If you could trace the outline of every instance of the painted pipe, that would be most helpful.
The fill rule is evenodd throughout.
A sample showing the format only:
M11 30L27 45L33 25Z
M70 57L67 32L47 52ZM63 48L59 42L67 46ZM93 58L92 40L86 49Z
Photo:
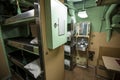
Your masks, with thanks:
M71 5L73 8L69 8L69 13L71 17L71 20L73 20L73 23L76 23L75 7L74 7L74 3L73 2L68 2L69 5ZM74 9L73 9L74 8Z
M103 21L105 21L105 15L109 7L110 6L104 6L103 11L101 22L100 29L99 27L99 32L101 32L103 24Z
M111 34L111 28L112 30L110 20L110 16L112 12L115 8L117 5L118 4L112 4L109 8L106 13L105 20L106 18L106 24L107 36L107 42L111 41L110 40Z
M35 5L30 2L25 0L21 0L20 3L21 5L28 6L33 6Z
M30 2L25 0L18 0L21 7L22 6L29 7L29 6L33 6L35 5ZM15 1L17 0L11 0L10 4L11 2L11 4L15 4Z

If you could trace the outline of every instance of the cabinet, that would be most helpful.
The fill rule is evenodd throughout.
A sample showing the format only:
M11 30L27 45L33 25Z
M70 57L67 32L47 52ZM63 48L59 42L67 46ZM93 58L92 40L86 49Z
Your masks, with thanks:
M44 75L45 70L44 66L43 51L42 41L41 32L41 28L39 22L40 24L40 15L39 17L40 11L39 4L37 3L35 3L35 8L22 13L7 19L6 19L4 24L2 24L0 28L3 42L4 42L4 45L5 53L8 59L9 65L9 69L11 73L11 75L16 75L22 80L44 80L45 74ZM31 26L34 25L34 27L37 31L37 34L35 35L34 36L31 30ZM34 42L30 42L33 41L34 39Z
M66 44L67 38L66 39L67 31L67 7L60 2L61 1L55 0L45 0L46 2L46 6L47 4L46 8L46 12L47 16L46 15L46 20L47 26L46 24L47 39L47 44L49 49L54 49L64 44L65 42Z
M65 57L64 61L65 65L65 69L70 70L72 70L74 68L75 64L75 56L76 52L75 47L75 39L73 33L74 28L73 30L74 26L73 22L72 21L69 25L68 23L67 32L67 41L64 46L64 59Z
M88 64L88 51L89 47L90 33L90 22L80 22L82 23L78 23L74 26L76 26L75 32L76 44L76 65L82 67L87 68Z

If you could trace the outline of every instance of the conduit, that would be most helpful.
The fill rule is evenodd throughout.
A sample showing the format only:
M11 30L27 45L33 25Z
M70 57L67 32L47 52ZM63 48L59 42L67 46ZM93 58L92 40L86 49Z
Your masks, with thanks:
M112 12L115 8L117 5L118 4L112 4L109 8L107 12L106 13L105 20L106 18L106 24L107 36L107 42L111 41L110 40L111 34L111 29L112 31L110 20L110 16Z
M105 20L105 15L109 7L110 6L104 6L103 11L101 22L100 29L99 27L99 32L103 31L102 30L103 23Z

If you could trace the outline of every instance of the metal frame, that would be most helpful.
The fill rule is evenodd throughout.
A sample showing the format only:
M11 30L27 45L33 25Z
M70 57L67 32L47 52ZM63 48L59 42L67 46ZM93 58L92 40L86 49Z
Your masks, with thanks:
M33 9L31 10L30 10L26 12L22 13L12 17L5 20L5 24L11 23L14 22L25 19L30 18L35 16L34 11L36 10Z
M4 26L8 25L6 26L13 25L21 23L30 22L32 20L33 21L34 20L37 26L37 31L38 29L37 33L38 31L37 35L38 33L38 47L37 47L40 60L40 65L42 73L40 75L40 80L46 80L45 74L45 70L44 57L43 44L42 37L42 33L41 29L42 31L41 27L42 29L40 22L41 24L40 19L40 9L39 0L36 0L36 1L34 5L34 9L28 11L17 15L10 18L6 19L5 24L2 25ZM16 48L18 47L16 46L15 46ZM12 42L14 42L13 40ZM19 44L21 44L20 42ZM19 49L21 49L20 47ZM23 51L23 48L22 49Z

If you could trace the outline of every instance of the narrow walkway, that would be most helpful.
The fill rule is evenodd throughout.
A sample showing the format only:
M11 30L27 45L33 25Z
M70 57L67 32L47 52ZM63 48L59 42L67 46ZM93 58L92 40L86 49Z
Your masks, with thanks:
M95 69L91 68L86 68L76 67L72 70L74 71L71 71L65 70L65 80L100 80L102 79L97 79L95 76Z

